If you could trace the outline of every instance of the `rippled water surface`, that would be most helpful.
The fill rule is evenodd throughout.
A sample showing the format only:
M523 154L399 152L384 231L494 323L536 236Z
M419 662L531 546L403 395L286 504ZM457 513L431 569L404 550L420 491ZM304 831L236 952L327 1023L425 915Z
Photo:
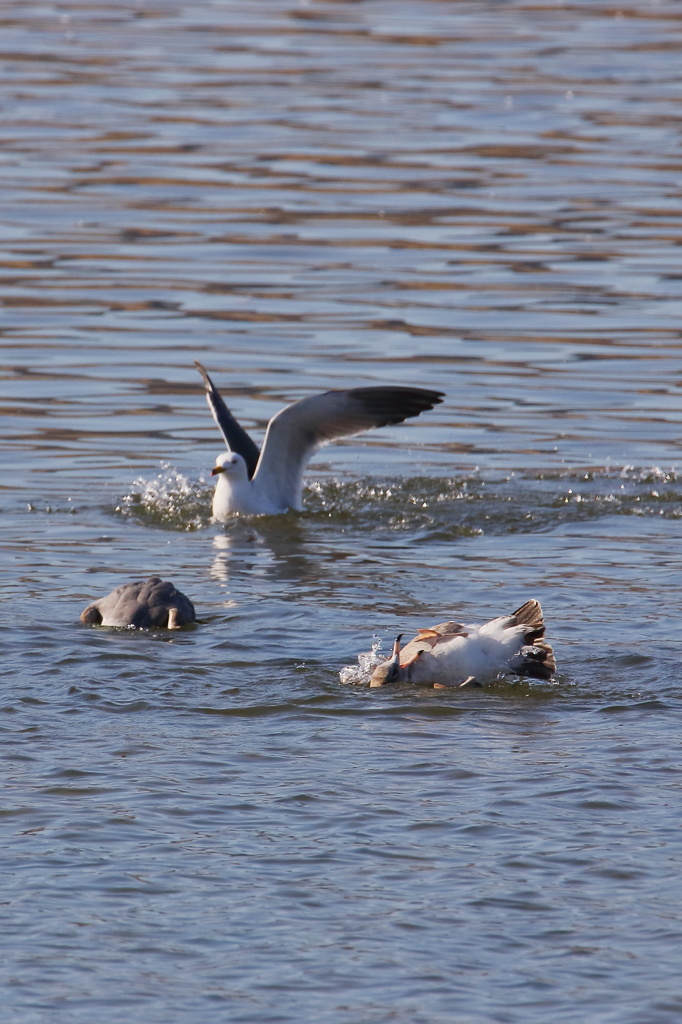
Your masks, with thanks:
M1 977L5 1018L13 1024L183 1024L204 1020L266 1024L667 1024L680 1018L680 780L682 146L680 109L682 12L677 2L379 2L153 0L35 4L2 5L1 427L0 546L3 560ZM203 398L193 360L204 362L242 423L258 437L281 405L322 389L389 382L443 389L446 401L417 420L324 449L307 472L305 513L211 523L209 469L222 445ZM542 602L560 670L553 682L506 681L464 693L343 685L339 675L372 648L443 618L481 622L534 596ZM200 624L180 633L93 629L78 622L83 606L121 582L156 572L171 578L195 600Z

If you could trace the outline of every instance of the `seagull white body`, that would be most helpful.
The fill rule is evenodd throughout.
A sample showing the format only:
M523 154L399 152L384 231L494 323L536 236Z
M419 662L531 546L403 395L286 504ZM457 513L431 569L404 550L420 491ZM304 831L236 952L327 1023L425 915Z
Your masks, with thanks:
M245 461L241 455L229 451L218 455L212 474L217 477L212 506L213 517L219 521L225 521L232 513L251 514L276 514L284 512L291 508L300 510L302 506L300 500L285 502L286 494L278 494L275 487L261 487L257 479L250 480ZM295 493L288 496L295 499Z
M549 679L556 667L552 648L542 639L545 629L541 607L537 601L530 600L510 615L497 617L481 625L464 625L454 622L446 622L422 631L401 650L399 637L394 646L392 658L377 666L369 684L374 687L396 682L447 687L490 683L500 675L509 672Z
M214 519L223 521L233 514L277 514L292 510L302 510L303 473L310 458L322 446L338 438L352 436L382 425L398 423L431 408L442 400L442 393L421 388L395 387L375 387L330 391L305 398L282 409L269 422L261 452L230 413L203 366L196 364L204 380L209 408L228 445L228 451L219 455L212 473L217 477L212 509Z

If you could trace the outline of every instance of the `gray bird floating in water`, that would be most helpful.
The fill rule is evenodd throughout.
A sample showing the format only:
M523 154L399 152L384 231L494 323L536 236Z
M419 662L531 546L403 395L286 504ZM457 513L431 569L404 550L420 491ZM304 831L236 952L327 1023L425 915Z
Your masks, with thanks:
M121 627L154 628L176 629L194 622L196 618L194 606L188 597L176 589L170 581L163 581L158 577L151 577L144 581L136 581L120 585L108 595L90 604L81 614L81 621L87 624Z
M356 435L372 428L399 423L432 408L443 400L444 393L415 387L381 386L329 391L302 399L282 409L269 422L261 451L231 414L203 366L195 362L205 384L208 405L226 443L228 451L218 456L212 474L217 476L212 510L215 520L224 521L232 513L257 514L273 514L302 509L303 472L312 455L322 446L340 438Z
M553 649L544 639L545 627L542 610L538 601L531 599L510 615L495 618L482 625L463 625L450 621L419 631L416 637L400 650L401 635L396 639L391 658L375 668L370 681L371 688L397 682L446 688L481 685L492 682L498 675L508 672L549 680L556 669Z

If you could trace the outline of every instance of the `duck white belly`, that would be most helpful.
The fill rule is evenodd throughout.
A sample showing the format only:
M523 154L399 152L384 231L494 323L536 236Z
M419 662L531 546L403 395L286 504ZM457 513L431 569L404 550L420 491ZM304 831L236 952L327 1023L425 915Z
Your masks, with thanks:
M481 625L463 625L455 621L449 621L418 631L418 635L400 650L401 634L397 637L391 658L374 668L370 681L371 688L389 683L404 682L421 685L459 686L466 682L489 683L503 673L527 674L536 678L550 679L556 667L553 649L543 638L545 630L541 606L537 600L531 599L510 615L496 617Z
M414 641L415 651L410 650L412 644L408 644L402 651L401 664L406 666L409 683L430 684L457 685L472 676L480 683L489 683L509 667L509 663L519 650L521 638L513 629L494 635L480 633L480 627L465 627L471 630L468 634L441 641L434 649L422 649L420 653L416 648L424 642Z

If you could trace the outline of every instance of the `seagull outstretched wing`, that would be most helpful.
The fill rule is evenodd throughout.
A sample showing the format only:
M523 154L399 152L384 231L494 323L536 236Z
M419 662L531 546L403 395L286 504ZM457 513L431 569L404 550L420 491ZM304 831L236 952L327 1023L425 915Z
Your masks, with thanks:
M253 479L253 487L263 499L277 506L300 509L303 472L308 461L317 449L339 438L356 435L373 428L400 423L429 409L442 401L443 393L426 389L395 386L385 386L330 391L300 400L278 412L269 423L263 447Z
M228 449L242 456L246 463L250 479L254 476L260 453L256 444L239 424L227 407L204 367L198 361L194 361L203 379L206 390L206 398L213 417L223 436Z

